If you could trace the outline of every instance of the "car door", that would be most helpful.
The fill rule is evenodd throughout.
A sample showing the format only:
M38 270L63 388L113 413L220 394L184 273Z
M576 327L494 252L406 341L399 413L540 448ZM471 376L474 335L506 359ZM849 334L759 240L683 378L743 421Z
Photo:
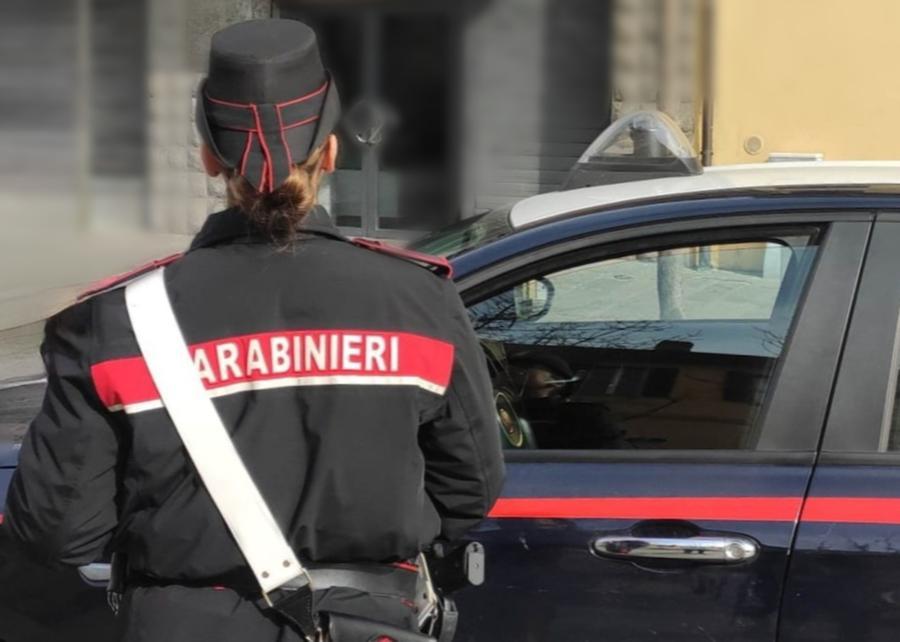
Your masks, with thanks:
M900 314L900 261L896 250L900 245L900 217L896 214L881 214L873 232L839 372L822 446L800 522L785 595L780 639L792 641L864 640L868 642L895 641L900 630L900 408L898 334Z
M866 217L767 215L755 226L740 218L651 227L563 243L534 261L517 260L461 284L473 321L488 356L507 453L508 475L503 497L474 537L485 544L488 557L487 583L481 589L460 594L461 641L703 640L774 641L788 556L819 439L870 226Z

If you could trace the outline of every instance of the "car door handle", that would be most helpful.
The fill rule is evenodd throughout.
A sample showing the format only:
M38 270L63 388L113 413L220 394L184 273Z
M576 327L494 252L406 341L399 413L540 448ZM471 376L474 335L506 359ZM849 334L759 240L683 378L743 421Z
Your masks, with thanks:
M592 549L598 555L605 557L636 560L653 559L684 560L713 563L738 563L748 561L756 557L759 552L759 544L748 537L734 536L697 536L681 538L655 537L642 537L623 535L610 535L597 537L592 543Z

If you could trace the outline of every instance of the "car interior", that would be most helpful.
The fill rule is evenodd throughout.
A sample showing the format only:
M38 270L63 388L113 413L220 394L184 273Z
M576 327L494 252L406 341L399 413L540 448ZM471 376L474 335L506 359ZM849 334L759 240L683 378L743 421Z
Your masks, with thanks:
M498 419L506 448L567 450L604 449L754 449L766 397L815 256L815 233L755 238L734 242L611 255L602 259L561 266L524 278L468 308L491 369Z

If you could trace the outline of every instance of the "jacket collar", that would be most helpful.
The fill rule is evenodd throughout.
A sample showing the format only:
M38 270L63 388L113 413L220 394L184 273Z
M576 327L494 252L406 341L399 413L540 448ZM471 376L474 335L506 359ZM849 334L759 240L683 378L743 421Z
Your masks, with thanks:
M269 243L270 241L265 232L256 227L238 208L232 208L210 215L194 238L188 251L225 244L244 243ZM316 205L307 215L299 226L297 232L298 240L310 235L327 237L345 241L349 240L336 227L324 207Z

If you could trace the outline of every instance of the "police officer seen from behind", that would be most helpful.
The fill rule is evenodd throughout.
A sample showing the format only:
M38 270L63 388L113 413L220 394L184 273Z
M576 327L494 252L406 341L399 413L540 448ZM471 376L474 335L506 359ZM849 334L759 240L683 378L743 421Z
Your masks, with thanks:
M226 180L231 208L210 216L184 256L169 259L161 276L197 372L252 479L298 559L309 568L318 625L327 628L330 613L354 616L346 640L401 639L396 633L380 638L377 623L412 635L420 629L422 579L416 557L438 540L456 541L488 513L502 486L503 466L488 374L482 353L444 262L344 238L315 199L322 176L334 171L339 146L333 132L339 116L338 92L321 62L314 33L299 21L259 20L230 26L213 37L209 73L198 94L197 121L204 141L203 160L208 172ZM29 429L7 502L8 533L31 555L45 562L82 566L115 552L125 589L118 617L122 639L130 642L297 641L306 634L262 600L258 584L183 443L135 338L123 287L142 272L100 286L48 321L42 351L49 382L42 410Z

